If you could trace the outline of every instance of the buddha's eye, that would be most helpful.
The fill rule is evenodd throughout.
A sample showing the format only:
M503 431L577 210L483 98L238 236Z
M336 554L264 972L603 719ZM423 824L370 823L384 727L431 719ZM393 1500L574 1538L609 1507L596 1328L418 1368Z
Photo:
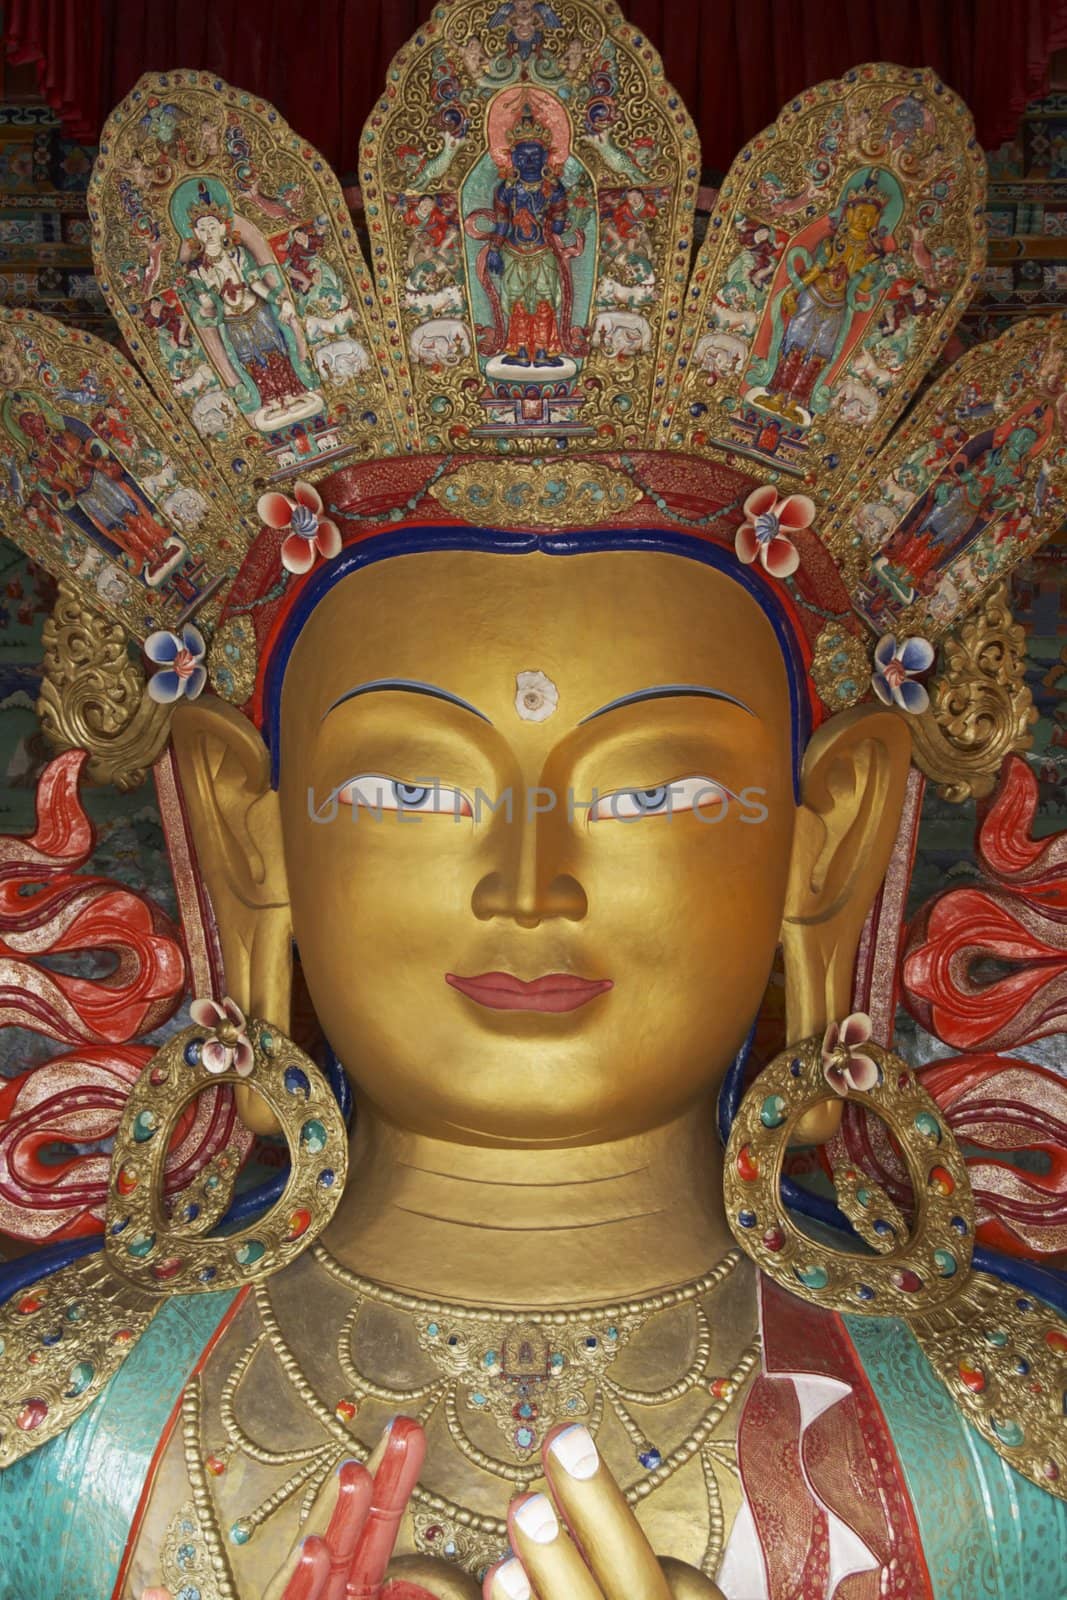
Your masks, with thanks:
M390 811L441 813L465 817L473 816L471 804L461 790L436 784L426 785L405 782L374 774L362 774L338 788L336 799L340 804L363 807L377 812Z
M717 817L724 815L731 798L735 798L730 790L708 777L694 775L648 789L620 789L601 796L593 805L589 814L590 821L617 820L630 821L638 818L669 815L696 810L708 811Z

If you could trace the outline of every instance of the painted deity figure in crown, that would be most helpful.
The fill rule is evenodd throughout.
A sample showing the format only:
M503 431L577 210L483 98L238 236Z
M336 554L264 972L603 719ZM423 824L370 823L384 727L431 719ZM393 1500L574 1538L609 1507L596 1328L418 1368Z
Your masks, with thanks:
M801 231L785 253L778 283L770 301L767 351L763 355L758 337L755 348L761 359L752 372L768 372L762 387L749 395L764 409L779 412L794 421L826 407L829 390L821 387L877 305L891 278L885 267L892 255L891 220L901 207L895 178L874 170L850 187L828 218Z
M0 412L8 438L28 449L24 493L41 495L54 510L77 510L109 553L122 552L138 571L153 569L182 546L172 530L162 523L107 446L81 420L62 417L51 404L34 395L16 391L5 398Z
M180 251L184 303L222 384L257 428L268 433L318 414L325 404L308 361L307 342L288 286L270 246L257 228L235 218L228 194L220 183L193 177L177 187L170 203L171 217L184 242Z
M0 1229L35 1249L0 1268L0 1549L10 1594L45 1600L863 1600L1060 1600L1067 1557L1067 1361L1061 1075L1014 1051L1058 1030L1064 838L1033 839L1022 652L1002 587L1015 561L1065 522L1067 440L1057 399L1067 322L1027 320L939 376L899 421L981 270L983 166L966 109L932 74L875 64L803 94L731 170L694 261L695 134L645 37L607 0L551 7L450 0L402 52L366 130L359 163L377 279L365 268L339 185L272 109L196 71L144 79L109 119L91 189L99 275L132 346L140 325L115 272L171 218L185 241L180 294L212 363L260 426L238 458L195 429L196 396L172 389L158 340L139 343L146 382L114 350L28 311L0 312L4 381L82 426L111 389L128 397L129 495L143 496L164 455L173 492L202 491L183 593L94 588L84 505L56 496L49 531L23 513L35 431L15 430L0 527L63 580L41 709L61 752L42 777L34 836L0 838L0 954L6 1018L55 1038L61 1054L6 1083L0 1096ZM313 395L269 225L282 196L316 221L291 272L323 252L370 358L324 461L286 462L265 423ZM954 192L924 211L924 248L944 265L934 312L895 303L910 353L858 436L833 406L849 355L874 328L890 230L947 163ZM153 768L182 929L142 894L84 870L93 845L79 784L132 781ZM746 300L712 397L696 354L736 269L738 190L755 195L784 144L814 161L830 124L837 144L802 231L745 224L765 325ZM925 774L988 802L978 842L982 880L942 894L902 926ZM204 171L143 189L135 238L122 188L149 102L178 124L225 126L256 186L202 150ZM752 403L746 339L762 363L764 398L822 412L808 454L776 460L720 433ZM932 522L941 563L871 623L871 565ZM632 243L641 298L612 309L633 350L581 349L587 308ZM917 1066L893 1048L896 995L956 1056ZM448 242L447 306L409 282ZM427 190L399 182L397 149L436 164ZM101 978L67 971L70 950L96 952ZM1013 971L989 982L989 960L1008 947ZM448 138L425 85L447 95Z
M482 333L481 350L490 358L485 369L490 376L557 379L573 377L577 369L574 357L585 352L589 341L577 321L573 262L583 254L586 239L577 219L574 189L563 180L570 149L570 131L563 103L545 91L519 86L503 92L487 113L489 150L497 166L498 179L493 190L491 210L475 211L468 216L467 231L483 242L477 256L477 275L488 301L493 325Z

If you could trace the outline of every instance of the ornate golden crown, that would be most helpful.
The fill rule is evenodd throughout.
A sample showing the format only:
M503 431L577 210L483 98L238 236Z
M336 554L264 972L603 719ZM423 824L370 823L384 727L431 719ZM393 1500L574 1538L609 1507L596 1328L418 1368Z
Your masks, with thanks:
M552 134L548 127L537 120L530 105L525 102L519 120L508 130L507 139L509 147L513 147L519 143L528 141L550 146L552 141Z
M0 525L86 605L141 641L163 629L185 653L180 688L195 680L196 639L175 633L193 620L216 692L257 711L257 666L316 565L378 529L462 523L524 528L669 527L725 546L748 574L782 589L821 705L834 709L874 692L914 711L926 695L908 687L953 624L998 596L1007 573L1064 522L1067 333L1063 318L1025 321L924 384L983 272L985 168L966 107L930 72L869 64L800 94L735 160L693 258L699 151L694 127L647 40L609 0L576 0L519 51L500 46L491 0L445 0L395 61L363 135L359 168L373 281L340 188L326 164L266 102L195 70L145 76L106 123L89 193L96 272L137 369L114 350L31 312L0 310L0 373L6 386L40 396L62 421L28 435L0 411L8 461ZM527 115L550 146L566 199L547 214L512 216L500 179L500 152ZM234 224L226 257L191 251L180 218L200 204ZM1014 738L1027 721L1021 693L997 670ZM838 226L863 203L878 208L869 232ZM513 284L538 261L533 313ZM964 677L994 679L975 652ZM146 106L166 102L168 118L146 118Z

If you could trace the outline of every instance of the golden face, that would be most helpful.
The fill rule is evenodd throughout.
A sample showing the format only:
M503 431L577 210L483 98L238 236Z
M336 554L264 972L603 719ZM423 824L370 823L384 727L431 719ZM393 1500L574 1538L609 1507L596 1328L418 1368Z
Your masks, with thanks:
M697 561L637 550L569 556L444 552L389 559L341 582L318 604L297 642L284 681L281 727L281 808L293 928L316 1013L357 1087L392 1122L468 1142L581 1143L636 1133L663 1123L715 1088L755 1016L778 940L794 826L787 673L769 621L738 585Z
M881 213L877 205L859 203L850 209L850 230L857 236L866 236L875 230L878 225Z

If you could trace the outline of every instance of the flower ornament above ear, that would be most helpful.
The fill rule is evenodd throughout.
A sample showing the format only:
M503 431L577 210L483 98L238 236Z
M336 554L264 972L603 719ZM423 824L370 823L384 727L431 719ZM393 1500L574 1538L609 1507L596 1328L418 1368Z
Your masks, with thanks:
M843 1097L851 1090L855 1092L867 1092L876 1087L880 1080L880 1071L874 1060L859 1048L872 1038L872 1024L869 1016L863 1013L852 1013L839 1024L832 1020L825 1032L821 1049L824 1078L835 1093Z
M336 523L323 515L325 505L315 486L299 479L293 486L293 498L276 491L264 493L257 502L258 515L269 528L290 531L281 548L281 562L286 569L297 576L309 572L318 554L328 560L334 558L342 548L342 536Z
M196 999L190 1003L190 1013L194 1022L209 1031L210 1037L203 1043L200 1059L208 1072L221 1073L232 1070L244 1078L251 1073L254 1065L254 1052L246 1031L246 1020L242 1011L230 997L224 997L221 1003L208 999Z
M148 695L159 704L169 704L184 698L194 699L200 695L207 681L207 670L203 664L206 648L204 637L196 627L186 623L180 635L164 630L153 632L145 641L144 649L147 657L159 669L147 680Z
M745 520L738 529L735 540L735 551L742 563L751 564L758 560L772 577L786 578L796 571L800 563L800 556L788 534L806 529L814 520L816 508L813 501L805 495L795 494L779 500L776 489L770 484L752 491L745 500L743 509Z
M912 715L920 715L929 708L929 696L924 686L912 680L914 675L925 671L933 664L935 653L932 645L925 639L918 636L910 637L898 643L894 635L888 634L880 638L874 652L875 670L871 678L871 685L879 699L886 705L895 705Z

